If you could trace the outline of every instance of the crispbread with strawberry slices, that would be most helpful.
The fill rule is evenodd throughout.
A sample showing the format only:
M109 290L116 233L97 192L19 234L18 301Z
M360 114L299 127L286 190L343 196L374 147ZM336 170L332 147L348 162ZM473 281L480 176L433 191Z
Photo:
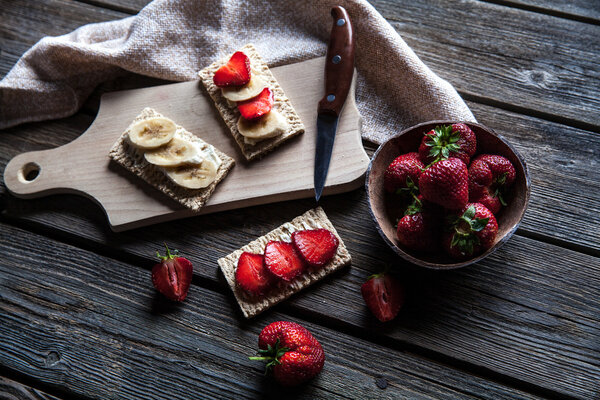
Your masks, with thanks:
M283 115L288 124L287 130L281 134L275 137L259 141L254 144L247 143L239 131L237 125L240 113L235 105L231 105L227 99L222 95L221 89L214 84L213 77L216 71L228 61L231 55L210 65L199 72L200 79L214 102L216 107L240 148L243 155L249 161L263 156L287 140L304 132L305 128L303 124L288 98L267 65L262 59L253 44L247 44L239 50L246 54L251 62L252 74L260 74L273 92L275 101L273 107Z
M244 316L250 318L262 312L339 269L351 263L351 257L341 238L321 207L317 207L297 217L290 222L286 223L253 241L245 246L218 260L219 266L231 288ZM318 268L308 267L304 273L289 282L280 281L263 296L249 296L236 284L235 273L239 258L243 252L262 254L267 243L272 240L280 240L291 241L291 235L294 231L308 229L324 228L332 232L340 240L336 253L331 261L322 267Z
M139 121L155 117L162 117L164 116L151 108L144 108L120 137L110 150L109 155L111 159L149 184L183 205L195 211L200 209L210 197L218 183L222 181L235 164L235 160L213 146L215 152L221 161L215 180L207 187L200 189L189 189L178 185L170 180L159 167L149 163L145 159L143 153L137 150L126 138L131 127ZM176 133L186 140L198 143L202 147L206 147L207 143L177 124Z

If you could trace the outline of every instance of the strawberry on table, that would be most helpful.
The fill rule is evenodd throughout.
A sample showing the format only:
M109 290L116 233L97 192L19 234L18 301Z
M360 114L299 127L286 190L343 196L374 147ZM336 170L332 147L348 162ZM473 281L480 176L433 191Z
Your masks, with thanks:
M465 206L469 198L469 188L468 171L466 165L459 158L450 158L438 161L427 167L422 173L419 180L419 191L426 200L439 205L447 209L459 209Z
M266 267L264 260L264 256L261 254L255 254L247 252L243 252L239 258L235 274L237 284L246 292L251 295L263 295L268 291L275 282L275 278Z
M214 84L219 87L240 86L246 85L251 80L251 67L249 58L242 52L239 51L234 53L228 62L216 71L213 77Z
M498 226L497 221L492 212L486 208L483 204L477 203L468 203L458 214L449 217L450 230L443 235L442 244L448 254L456 258L465 258L484 251L492 247L494 243L498 230Z
M166 256L161 256L157 250L157 255L161 261L153 266L152 271L152 281L155 288L166 297L175 301L182 301L186 298L192 278L193 267L190 261L185 258L178 256L177 251L174 251L174 256L170 251L165 242Z
M314 230L305 230L297 231L292 234L292 242L302 259L309 265L313 267L319 267L328 263L335 255L339 244L339 240L333 233L326 229L316 229Z
M272 274L286 281L291 281L299 275L305 270L305 265L292 244L288 242L280 241L271 241L266 244L264 255L266 267Z
M418 150L419 157L423 163L427 165L435 161L452 157L458 158L468 166L470 159L476 152L476 135L466 124L458 123L458 124L438 126L424 135Z
M390 163L385 172L384 177L384 189L389 193L398 193L399 190L410 192L417 188L420 175L425 166L420 160L418 154L415 152L410 152L399 156Z
M390 321L396 317L404 301L404 289L400 282L387 272L371 275L368 279L361 287L361 293L366 304L370 310L379 321L384 322Z
M248 100L239 102L237 103L238 109L242 117L247 120L253 120L261 117L267 114L271 111L274 101L274 96L272 91L268 87L263 89L261 93L254 97Z
M492 213L497 214L503 205L507 206L504 197L508 188L512 185L516 176L515 168L509 160L502 156L498 155L483 154L474 159L468 169L469 179L469 201L481 203L487 207Z
M296 386L316 376L324 367L325 356L321 345L307 329L296 323L285 321L278 321L270 324L261 331L258 343L260 357L248 357L252 360L267 361L266 369L273 374L274 378L283 386Z

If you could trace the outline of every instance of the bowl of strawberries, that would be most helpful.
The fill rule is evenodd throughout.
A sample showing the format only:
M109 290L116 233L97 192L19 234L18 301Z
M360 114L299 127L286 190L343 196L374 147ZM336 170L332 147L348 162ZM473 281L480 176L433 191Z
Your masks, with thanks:
M483 125L469 122L431 121L417 125L399 133L381 144L373 156L367 172L366 187L371 214L384 241L401 257L416 265L433 269L450 269L462 267L479 261L497 249L510 238L523 218L530 195L530 182L526 162L506 140Z

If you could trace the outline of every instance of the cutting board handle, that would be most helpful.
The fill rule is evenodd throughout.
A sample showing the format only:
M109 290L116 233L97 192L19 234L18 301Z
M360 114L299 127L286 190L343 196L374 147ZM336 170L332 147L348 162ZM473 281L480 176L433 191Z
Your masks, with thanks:
M12 158L5 168L4 175L4 181L9 192L18 197L23 198L35 198L57 193L80 192L69 186L69 177L77 173L77 169L70 165L67 145L54 149L23 153ZM59 186L56 182L60 182Z

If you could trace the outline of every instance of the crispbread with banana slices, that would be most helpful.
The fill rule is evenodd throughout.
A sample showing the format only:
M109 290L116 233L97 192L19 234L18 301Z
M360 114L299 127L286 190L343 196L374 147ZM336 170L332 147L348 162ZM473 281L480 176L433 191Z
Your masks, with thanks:
M345 266L351 264L351 257L343 241L321 207L317 207L299 216L251 242L245 246L218 260L219 266L231 288L244 316L250 318L260 313ZM327 229L338 238L339 244L335 255L331 261L322 267L315 268L307 267L306 271L290 282L280 281L263 296L251 296L245 293L236 283L235 273L238 261L243 252L262 254L267 243L272 240L280 240L291 241L291 234L295 231L307 229L318 229L320 228Z
M263 156L287 140L304 132L305 128L300 118L294 109L290 101L265 62L261 58L253 44L247 44L239 50L246 54L251 62L252 74L259 74L273 92L274 98L273 109L278 110L287 122L288 127L281 135L259 141L254 144L248 143L239 131L237 124L240 114L235 104L231 104L222 94L221 89L214 84L213 77L216 71L228 62L230 56L214 63L200 71L199 75L203 84L214 102L217 109L228 127L246 159L250 161Z
M146 119L164 116L151 108L144 108L112 147L109 153L111 159L129 171L178 202L194 211L198 211L206 202L214 191L217 184L224 179L235 163L234 159L214 147L214 151L221 161L215 180L207 187L199 189L190 189L180 186L173 182L162 172L161 168L147 162L142 152L135 148L127 139L128 133L132 126L138 122ZM177 124L175 133L184 139L197 143L202 149L209 145L204 141Z

